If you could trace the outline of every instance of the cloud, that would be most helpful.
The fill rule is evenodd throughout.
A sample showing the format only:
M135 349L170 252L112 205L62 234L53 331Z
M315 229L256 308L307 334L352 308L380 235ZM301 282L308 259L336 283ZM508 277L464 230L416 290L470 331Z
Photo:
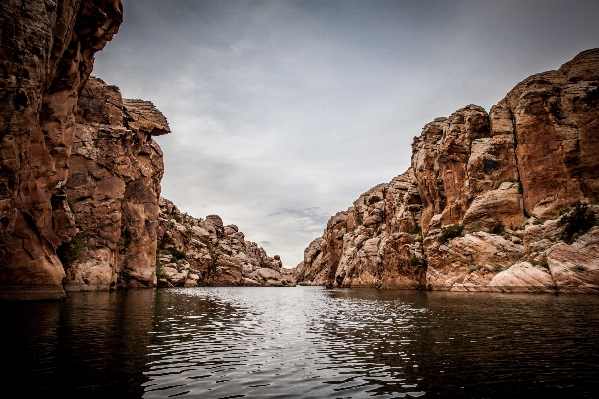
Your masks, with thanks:
M94 74L119 87L125 97L151 100L166 116L174 133L156 138L164 152L165 170L162 194L196 218L215 213L244 232L248 240L270 242L269 254L280 254L284 263L293 266L302 260L304 248L323 231L330 216L349 207L362 192L403 172L410 166L411 142L426 123L474 102L488 109L529 74L556 68L582 50L597 46L599 3L586 1L425 1L251 1L124 0L124 22L115 38L96 57Z
M295 224L300 232L305 233L321 233L328 220L331 216L329 212L318 212L319 207L309 207L307 208L297 208L295 209L291 208L280 210L274 213L269 214L268 217L273 217L283 221L286 220L291 224Z

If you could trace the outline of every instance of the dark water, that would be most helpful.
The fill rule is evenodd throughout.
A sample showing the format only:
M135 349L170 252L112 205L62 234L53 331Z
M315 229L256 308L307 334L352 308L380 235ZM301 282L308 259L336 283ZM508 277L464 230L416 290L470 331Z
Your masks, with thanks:
M288 288L204 288L119 291L115 293L71 293L65 303L0 303L1 333L0 357L3 370L0 374L3 390L16 386L19 397L40 397L52 394L61 397L129 397L162 398L179 396L209 398L311 397L316 398L411 397L479 398L516 397L545 398L598 397L590 393L599 391L599 296L470 294L409 291L335 290L307 287Z

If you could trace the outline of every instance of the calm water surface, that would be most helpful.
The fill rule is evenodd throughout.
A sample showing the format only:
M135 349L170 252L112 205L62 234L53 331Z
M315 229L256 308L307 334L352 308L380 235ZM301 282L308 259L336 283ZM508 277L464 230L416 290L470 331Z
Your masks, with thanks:
M578 295L465 294L433 292L324 289L313 287L277 288L206 288L135 290L106 293L72 293L64 303L0 303L2 380L4 387L18 387L19 397L39 397L44 394L65 397L114 397L289 398L438 397L459 398L536 397L548 398L597 397L590 392L599 391L599 296Z

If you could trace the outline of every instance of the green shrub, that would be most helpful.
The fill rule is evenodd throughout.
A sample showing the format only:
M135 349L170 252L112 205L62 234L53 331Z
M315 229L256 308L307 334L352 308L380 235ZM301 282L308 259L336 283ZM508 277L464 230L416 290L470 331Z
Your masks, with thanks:
M418 226L416 226L408 232L409 234L416 235L422 235L422 229Z
M74 202L71 198L67 198L67 203L71 212L71 213L75 214L75 211Z
M419 265L420 263L420 259L418 257L414 256L412 256L410 260L410 265L415 266Z
M564 231L562 235L562 239L567 242L570 243L581 235L586 233L589 230L597 223L597 219L594 213L590 210L586 204L582 204L578 200L575 204L573 209L567 214L562 216L558 222L559 227L565 226Z
M497 272L497 273L502 271L504 269L501 266L497 265L495 265L492 269L493 272Z
M171 246L171 247L166 248L166 252L170 253L174 259L179 260L186 259L186 254L183 252Z
M72 238L70 242L63 243L58 247L56 252L58 257L64 266L68 266L76 262L81 260L83 255L84 249L91 247L85 240L86 232L81 232Z
M492 223L489 228L489 233L496 235L501 235L505 232L505 228L502 222L501 221L496 219Z
M541 225L545 223L545 219L536 219L533 221L533 225Z
M457 237L461 236L463 230L463 226L461 224L457 224L455 225L451 225L445 228L442 232L438 240L440 243L445 244L450 240Z

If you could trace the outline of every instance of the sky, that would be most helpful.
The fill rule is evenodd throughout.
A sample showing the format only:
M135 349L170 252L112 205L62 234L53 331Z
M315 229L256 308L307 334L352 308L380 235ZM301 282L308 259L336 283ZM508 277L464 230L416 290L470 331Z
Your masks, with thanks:
M164 152L165 174L162 183L162 196L173 201L181 211L199 218L218 213L226 224L236 224L249 241L258 242L271 256L279 253L285 266L294 268L303 258L303 251L312 240L322 235L329 217L348 208L363 192L404 172L410 166L411 144L426 123L473 103L488 110L530 74L556 69L585 49L599 47L599 1L452 1L320 0L316 1L192 0L124 0L124 21L117 35L96 57L93 75L119 87L124 98L151 100L167 118L173 133L155 138Z

